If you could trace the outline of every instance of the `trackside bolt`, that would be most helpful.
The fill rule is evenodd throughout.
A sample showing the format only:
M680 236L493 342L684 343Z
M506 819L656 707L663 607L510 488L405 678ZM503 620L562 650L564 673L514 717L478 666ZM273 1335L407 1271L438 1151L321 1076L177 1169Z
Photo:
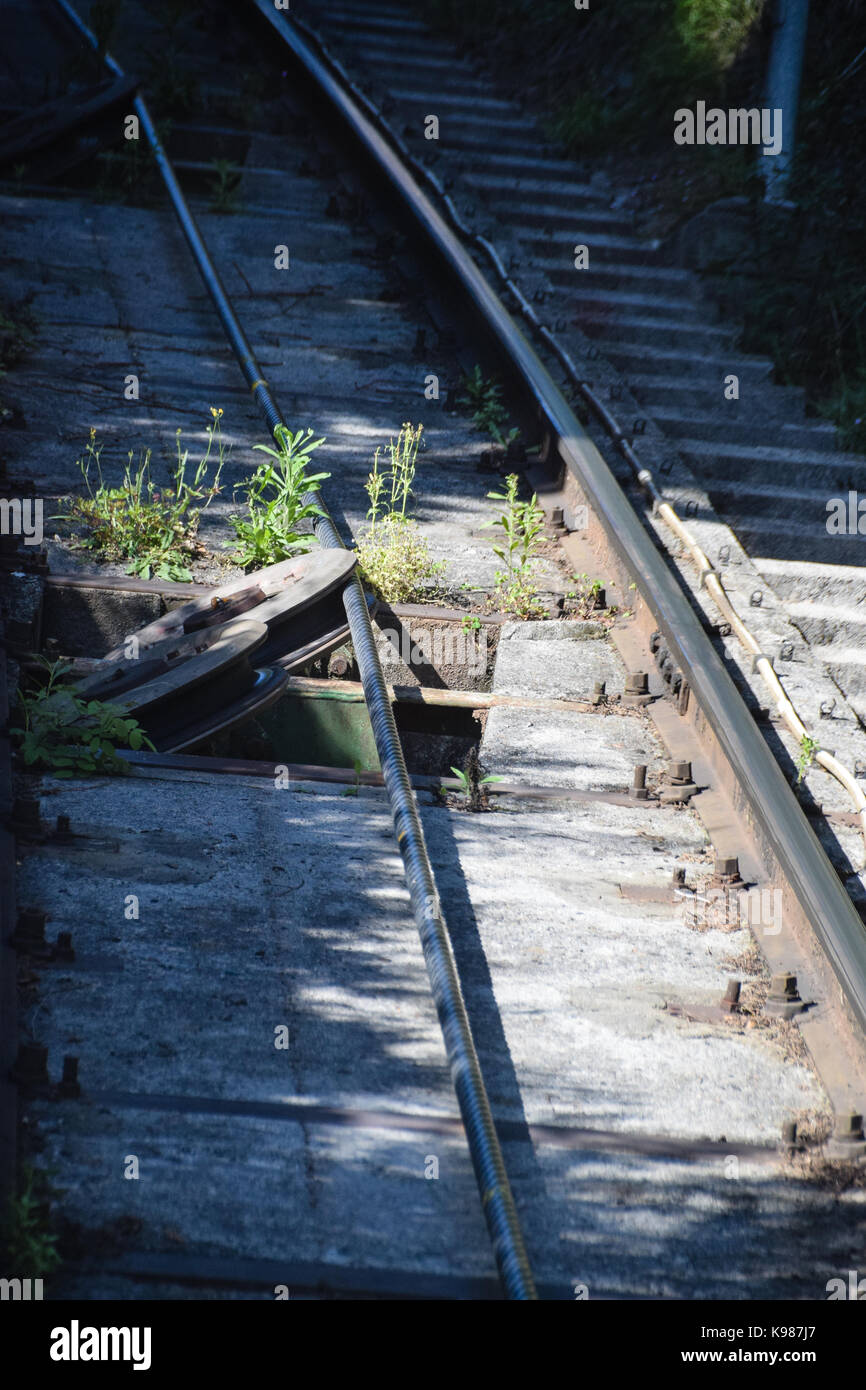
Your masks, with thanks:
M690 762L676 761L671 761L668 765L668 777L671 782L683 784L688 783L692 781L692 767Z
M863 1116L861 1112L852 1111L837 1115L833 1133L828 1144L828 1150L834 1156L848 1160L863 1158L866 1154L866 1133L864 1133Z
M738 1012L741 987L741 982L734 979L729 979L724 995L720 1003L720 1007L725 1011L731 1013Z
M592 706L597 706L603 704L606 699L606 683L603 681L595 681L593 692L591 699Z
M864 1131L862 1114L853 1111L837 1117L833 1138L841 1143L862 1143L866 1138Z
M627 675L626 679L623 699L625 704L635 706L646 705L652 698L649 692L648 676L646 672L635 672Z
M634 769L632 785L629 790L629 794L632 798L643 800L648 799L648 791L646 787L646 781L647 765L636 765Z
M714 863L713 883L717 886L724 884L733 884L741 882L738 860L737 856L722 856L717 854Z
M801 1141L799 1141L797 1123L793 1121L787 1121L783 1123L781 1133L783 1147L790 1155L803 1148Z
M56 960L71 962L75 960L75 952L72 943L72 936L70 932L59 932L57 938L53 951L53 955Z
M765 1012L784 1019L788 1019L803 1011L806 1006L799 995L797 976L788 972L781 972L772 976L770 988L765 1005Z
M59 1084L59 1092L61 1096L69 1098L77 1098L80 1094L80 1085L78 1081L79 1058L71 1055L66 1055L63 1060L62 1078Z

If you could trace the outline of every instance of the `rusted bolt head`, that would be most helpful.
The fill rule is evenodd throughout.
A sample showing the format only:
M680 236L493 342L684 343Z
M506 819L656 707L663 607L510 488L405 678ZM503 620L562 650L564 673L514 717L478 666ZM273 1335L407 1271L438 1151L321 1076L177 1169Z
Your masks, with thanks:
M676 783L685 784L690 783L692 779L692 766L690 762L684 761L670 761L667 766L667 773L669 780Z
M648 791L646 787L646 781L647 765L635 765L633 776L632 784L629 789L629 793L633 798L643 800L648 799Z
M735 856L726 856L716 855L714 869L716 878L724 880L733 881L739 879L739 869L738 858Z
M783 972L772 976L769 997L773 999L795 1000L799 998L797 976L788 972Z
M741 982L735 979L729 979L724 996L725 1001L735 1004L739 1001L741 990Z
M648 692L648 676L646 672L635 672L627 675L625 685L625 691L629 694L644 694Z
M80 1095L80 1087L78 1079L79 1058L71 1055L65 1055L63 1061L63 1067L62 1076L59 1088L61 1095L73 1098Z
M75 960L75 952L72 943L72 936L70 932L66 931L58 933L53 953L56 959L60 960L71 961Z
M836 1141L844 1143L862 1143L865 1137L863 1123L863 1115L853 1111L837 1117L833 1136Z
M674 887L681 887L685 886L686 878L686 870L682 867L676 867L673 869L672 880Z
M796 1146L798 1134L796 1121L785 1121L782 1126L782 1139L784 1144L791 1147Z
M552 509L551 514L551 522L556 527L562 527L564 524L564 515L562 506L557 506Z

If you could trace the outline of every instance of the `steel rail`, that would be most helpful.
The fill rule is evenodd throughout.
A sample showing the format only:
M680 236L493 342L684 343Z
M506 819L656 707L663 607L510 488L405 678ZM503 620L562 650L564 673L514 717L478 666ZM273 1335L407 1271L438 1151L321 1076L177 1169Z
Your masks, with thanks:
M397 140L371 112L371 105L338 62L332 59L309 26L276 10L264 0L252 0L359 144L386 178L513 364L557 439L560 456L590 501L611 546L631 574L692 689L747 802L749 812L771 848L835 974L861 1029L866 1033L866 932L851 900L694 611L607 464L526 337L522 333L446 218L414 177Z
M500 1278L507 1298L526 1301L538 1298L463 998L456 963L384 679L366 600L357 574L342 593L403 865L454 1085ZM133 108L151 148L189 246L244 375L273 435L279 440L287 429L213 264L143 98L136 97ZM319 493L311 493L305 500L318 502L324 513L316 520L316 534L322 545L342 548L343 543ZM66 0L54 0L82 39L99 52L96 37ZM116 76L125 76L119 65L106 52L102 60Z

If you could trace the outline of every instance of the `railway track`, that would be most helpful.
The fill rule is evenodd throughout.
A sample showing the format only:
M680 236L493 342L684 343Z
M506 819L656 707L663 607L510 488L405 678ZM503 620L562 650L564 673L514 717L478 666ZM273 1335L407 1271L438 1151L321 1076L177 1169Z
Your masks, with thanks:
M863 1246L862 1139L864 973L860 826L843 791L821 766L809 771L804 809L786 784L798 750L788 732L760 715L761 687L749 655L718 634L686 561L660 555L661 517L650 517L623 458L588 433L499 297L495 274L453 245L453 206L436 202L302 24L275 33L291 45L268 56L251 10L194 45L203 106L219 86L221 44L292 80L275 118L305 138L232 127L217 114L181 134L193 143L249 137L235 216L213 217L195 193L204 158L177 159L207 243L274 393L326 435L327 497L343 542L362 530L371 451L403 418L423 416L429 451L416 505L456 603L493 590L495 561L482 525L493 517L485 442L445 401L424 401L431 371L458 394L461 342L506 364L514 418L548 442L530 472L554 521L542 580L553 600L576 569L600 575L623 615L524 623L477 617L496 657L477 671L464 659L460 684L437 652L436 633L467 637L461 616L430 606L379 613L377 647L394 682L402 744L435 762L415 779L415 800L436 878L432 901L421 892L422 935L444 910L440 971L453 953L496 1129L474 1134L476 1175L488 1209L492 1178L479 1175L478 1143L502 1155L516 1203L491 1233L508 1296L552 1298L818 1298ZM54 1298L496 1297L499 1292L465 1138L483 1091L466 1096L454 1005L431 996L380 776L340 773L280 754L292 716L208 757L140 756L129 779L39 783L40 823L19 824L18 903L74 939L52 954L18 932L22 1147L51 1173L65 1263L50 1284ZM83 216L74 261L29 277L42 331L12 380L29 436L9 445L7 468L45 491L68 489L70 453L97 417L107 439L128 440L131 423L171 447L175 428L224 402L241 469L262 426L242 391L178 229L163 210L103 206L70 187L61 198L26 188L2 195L10 228L1 284L27 282L26 244L69 225L70 197ZM103 652L179 597L169 586L57 573L73 560L62 540L49 546L54 644L100 630ZM482 765L503 779L484 814L469 813L435 759L461 735L429 718L446 707L474 711ZM420 29L401 10L328 10L362 57L402 55ZM407 830L373 655L364 647L366 604L348 608L361 676L400 841ZM495 166L527 179L564 172L536 162L531 129L494 99L463 137L471 162L483 121L502 116ZM439 70L444 111L460 112L468 90L445 44L424 39L426 71ZM289 696L337 706L361 700L359 684L296 682ZM788 621L765 587L752 627L780 644ZM856 749L860 728L838 697L833 744L840 758ZM36 426L35 406L49 377L56 385L60 432ZM254 359L242 366L271 429L280 416ZM783 673L803 704L826 698L821 676ZM275 290L272 246L291 247L291 290ZM117 384L133 366L144 388L132 419ZM567 337L538 347L555 371L575 346ZM118 56L142 43L141 15L118 35ZM216 504L206 535L214 546L226 532L227 504ZM724 524L702 518L694 527L705 544ZM384 630L411 637L398 660ZM76 1057L59 1089L53 1078L65 1055ZM752 582L744 553L735 598ZM648 463L663 446L647 426Z

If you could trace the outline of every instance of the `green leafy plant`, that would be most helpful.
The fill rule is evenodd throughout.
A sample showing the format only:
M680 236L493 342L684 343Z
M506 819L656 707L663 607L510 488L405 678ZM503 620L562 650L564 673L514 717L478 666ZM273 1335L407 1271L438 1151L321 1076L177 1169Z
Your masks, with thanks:
M360 776L362 769L361 760L355 759L353 764L354 768L354 782L352 786L345 788L341 794L342 797L358 797L360 786Z
M797 761L797 784L801 783L806 773L813 763L816 754L819 750L820 746L819 742L805 733L799 745L799 751Z
M503 563L506 569L496 572L496 595L504 610L523 618L527 618L544 614L544 609L539 599L534 576L535 563L543 540L544 515L535 495L527 502L518 499L519 479L515 473L506 477L505 492L488 492L488 498L505 504L501 515L493 521L482 523L486 527L498 528L502 533L502 542L492 547L495 554Z
M181 430L176 431L176 461L169 486L159 488L151 474L151 451L147 448L134 466L132 450L128 455L121 486L109 489L104 482L101 463L102 445L97 443L95 428L91 430L84 458L76 461L87 489L87 496L67 497L61 519L87 527L86 537L77 543L108 561L128 560L127 573L182 582L193 579L188 562L205 551L196 537L201 513L219 491L219 480L225 457L220 425L222 410L211 407L212 423L207 427L208 445L190 481L187 477L188 451L181 448ZM214 448L217 453L217 466L211 483L206 481Z
M478 632L482 626L480 616L466 614L461 618L461 628L464 633Z
M242 172L233 161L222 159L215 159L210 162L215 174L211 189L211 211L224 214L232 214L240 210L238 195Z
M48 1229L45 1212L46 1204L43 1194L37 1191L40 1175L29 1165L23 1165L18 1193L10 1196L4 1223L5 1264L10 1277L43 1278L56 1270L62 1261L56 1247L58 1237Z
M246 490L246 515L232 515L229 519L238 541L232 557L245 569L271 565L294 554L308 552L315 540L310 523L324 512L313 496L330 473L308 471L311 455L324 442L324 438L314 439L312 429L292 431L280 426L275 431L277 450L263 444L254 447L268 457L240 487Z
M574 573L571 578L576 587L567 591L566 600L569 605L573 605L577 612L584 617L598 610L601 605L601 597L604 591L604 586L601 580L597 579L591 581L586 573Z
M71 667L67 662L44 662L48 679L35 693L18 692L19 706L24 722L10 731L26 766L49 770L61 778L96 774L123 775L129 773L129 764L117 755L117 747L155 750L153 745L135 719L129 718L117 707L96 700L86 701L77 696L74 685L61 685L62 678Z
M370 507L367 513L369 528L357 543L360 570L365 580L381 598L388 602L407 602L424 594L425 589L445 568L445 563L432 561L426 540L420 535L417 524L406 512L411 497L423 427L404 423L396 439L389 439L387 461L380 463L381 448L375 450L373 467L366 484Z
M515 426L505 432L508 414L501 400L502 386L495 378L484 378L480 365L476 364L472 372L463 378L464 393L459 399L459 403L471 409L473 422L478 429L504 447L519 437L519 431Z
M485 787L491 784L502 782L503 777L491 775L482 776L477 747L472 747L467 756L464 769L460 769L453 766L450 769L460 783L456 794L466 796L469 810L476 812L483 810L487 803Z

